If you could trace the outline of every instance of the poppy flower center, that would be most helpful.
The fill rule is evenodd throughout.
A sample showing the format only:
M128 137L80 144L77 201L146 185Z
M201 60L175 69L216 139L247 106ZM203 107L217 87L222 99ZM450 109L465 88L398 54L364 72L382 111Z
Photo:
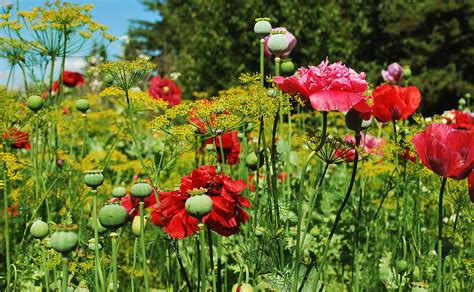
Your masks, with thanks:
M166 93L167 92L171 89L167 86L164 86L163 89Z
M202 187L198 188L194 188L190 190L187 191L187 195L188 194L191 196L203 195L207 193L207 189Z

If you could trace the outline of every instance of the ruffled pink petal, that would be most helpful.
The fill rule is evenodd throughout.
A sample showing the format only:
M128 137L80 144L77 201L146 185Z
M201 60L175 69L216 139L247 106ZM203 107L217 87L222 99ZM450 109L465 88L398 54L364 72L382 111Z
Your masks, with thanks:
M343 91L327 90L322 90L324 91L317 92L313 94L309 97L311 105L315 110L324 111L333 111L346 112L356 104L361 101L368 98L360 93L356 93Z

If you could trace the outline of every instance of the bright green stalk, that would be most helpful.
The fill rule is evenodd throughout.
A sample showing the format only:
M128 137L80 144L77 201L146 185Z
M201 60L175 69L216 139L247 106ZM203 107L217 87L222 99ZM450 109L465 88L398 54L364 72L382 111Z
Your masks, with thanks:
M49 286L49 271L46 265L47 261L48 261L47 256L47 252L46 247L44 243L40 243L41 245L43 262L42 267L44 271L45 277L44 275L45 285L46 291L48 292L50 291Z
M437 278L437 291L441 291L443 287L443 276L442 269L443 271L442 252L442 226L443 222L442 221L442 208L444 191L446 184L447 178L443 178L442 183L440 189L439 197L438 212L438 252L437 250L438 256Z
M34 158L34 162L35 182L35 203L39 202L38 201L39 193L39 185L40 181L39 174L39 162L38 158L39 138L39 125L38 114L36 113L34 114L35 122L35 139L33 152Z
M86 143L87 139L87 114L85 113L82 114L83 120L83 142L81 150L81 158L84 158L85 152Z
M130 124L130 128L133 139L134 145L135 143L136 152L142 167L145 172L147 170L146 165L144 160L143 159L140 145L136 135L135 126L133 119L133 114L129 96L128 91L125 91L126 101L127 101L128 115L129 120Z
M138 237L135 237L134 241L133 258L132 272L131 279L131 291L134 292L135 286L135 272L137 255L138 245Z
M260 84L261 88L264 88L265 79L264 76L264 39L260 39L259 44L260 42L260 75L261 79L260 80Z
M143 267L144 278L145 288L145 292L149 292L149 287L147 271L147 261L146 257L145 238L144 231L145 227L144 220L144 202L142 198L139 203L140 213L140 232L141 248L141 252Z
M62 286L61 291L63 292L67 292L68 284L68 268L69 258L67 257L62 257L61 261L62 265L62 282L61 280Z
M200 264L201 280L201 284L200 291L202 292L206 292L206 283L207 285L206 276L206 264L205 249L206 251L205 242L204 227L202 223L200 223L199 237L200 245L201 245L200 252L201 253L200 258Z
M116 292L118 291L117 276L117 238L118 234L116 232L112 232L109 236L110 236L112 244L112 257L113 277L113 291Z
M4 222L5 226L4 233L5 240L6 258L6 286L5 291L11 291L10 286L11 265L10 254L10 245L9 226L9 222L8 201L7 174L6 163L4 163L3 168L3 180L4 210ZM3 148L6 148L5 144Z
M100 291L101 289L100 288L104 289L104 282L100 261L99 247L98 224L97 208L98 202L98 197L97 190L93 188L92 192L93 196L93 216L94 226L93 224L94 230L94 243L95 247L94 248L95 256L94 275L95 287L96 291ZM100 280L100 284L99 286L99 282Z

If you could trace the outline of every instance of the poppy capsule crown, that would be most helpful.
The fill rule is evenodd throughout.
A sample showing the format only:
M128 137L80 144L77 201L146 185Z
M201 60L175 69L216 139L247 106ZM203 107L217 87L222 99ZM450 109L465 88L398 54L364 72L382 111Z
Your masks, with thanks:
M136 183L136 184L132 186L131 191L132 195L136 197L143 198L149 196L153 191L153 190L152 186L147 183L143 182L139 183Z
M189 189L188 194L192 196L186 200L185 204L185 208L188 214L194 217L199 220L206 215L211 212L213 205L211 198L206 194L207 189L203 188L196 189L190 190Z
M254 26L254 32L257 34L261 37L263 37L271 32L272 28L272 27L269 21L271 19L269 18L259 18L255 19L256 22Z

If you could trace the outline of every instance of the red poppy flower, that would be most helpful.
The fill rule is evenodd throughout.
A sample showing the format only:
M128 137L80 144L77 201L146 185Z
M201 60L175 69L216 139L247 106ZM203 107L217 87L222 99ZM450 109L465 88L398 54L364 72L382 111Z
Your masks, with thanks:
M197 189L206 189L206 193L211 199L213 203L213 207L211 212L202 218L202 222L218 233L225 236L229 236L236 233L240 230L240 225L248 220L249 216L241 207L250 207L248 199L240 196L240 192L246 187L246 183L242 180L232 180L230 177L223 174L217 174L216 170L214 166L206 165L192 171L191 175L182 177L180 190L159 194L160 207L151 208L152 223L163 226L164 231L174 238L184 238L198 231L198 220L192 216L188 215L185 209L185 202L190 196L188 192Z
M20 131L15 128L12 130L14 131L8 130L4 133L4 139L6 140L10 140L10 144L12 148L19 149L31 149L31 145L29 142L29 134L26 132Z
M222 163L224 162L230 165L238 164L240 161L240 153L241 147L238 138L238 132L232 131L219 136L212 138L208 139L203 145L213 144L213 139L215 139L216 146L217 150L217 155L218 161ZM225 162L222 158L222 157L221 148L224 155Z
M428 126L426 130L415 135L412 142L419 157L423 164L435 173L445 178L451 178L459 180L467 178L470 174L474 167L474 135L470 132L457 130L447 125L435 123Z
M150 83L149 94L155 99L160 99L166 101L171 106L177 105L181 103L181 89L170 79L166 78L162 78L158 75L151 79Z
M417 87L413 86L403 87L396 85L383 84L375 88L372 93L373 97L373 114L379 121L384 123L390 121L406 119L415 112L419 105L421 100L421 94Z
M458 110L453 110L443 114L443 119L445 123L456 129L462 130L473 131L474 131L474 114L469 112L465 112Z
M341 62L332 63L331 65L327 59L316 67L314 65L307 68L301 67L295 75L285 78L281 76L275 76L274 81L281 90L291 95L298 95L310 102L311 106L316 110L325 111L335 111L346 112L356 104L367 98L362 94L367 90L368 85L365 79L365 73L358 73L342 64Z
M64 71L63 78L63 85L64 85L68 87L74 87L81 86L85 82L84 78L82 74L78 72L66 71Z

